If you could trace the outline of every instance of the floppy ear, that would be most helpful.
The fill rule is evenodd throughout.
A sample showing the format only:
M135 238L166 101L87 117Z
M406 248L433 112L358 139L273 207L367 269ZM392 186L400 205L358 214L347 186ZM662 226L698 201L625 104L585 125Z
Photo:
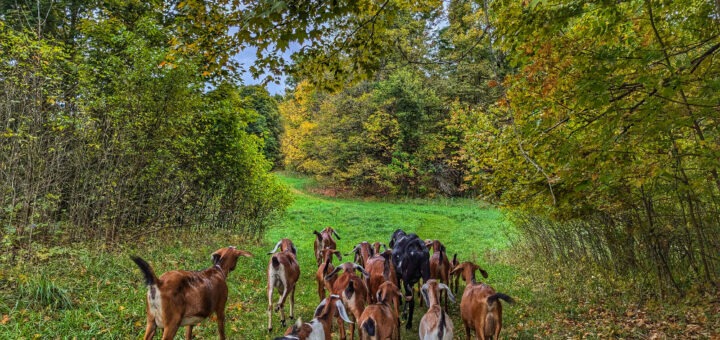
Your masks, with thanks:
M341 251L335 250L333 250L333 252L337 258L339 260L337 261L342 261L342 256L340 252Z
M321 238L321 234L317 231L313 230L313 232L316 236L316 237L319 241Z
M479 267L477 269L479 270L481 274L484 278L488 278L488 273L483 269Z
M425 303L426 306L430 306L428 294L427 289L428 291L428 286L426 282L421 288L421 293L424 299Z
M333 229L332 228L332 232L337 238L339 240L341 239L337 232Z
M448 286L442 283L440 283L439 286L441 290L446 290L448 297L451 301L451 302L456 303L455 298L452 292Z
M218 265L220 262L221 256L220 254L216 252L211 255L211 260L212 258L213 265Z

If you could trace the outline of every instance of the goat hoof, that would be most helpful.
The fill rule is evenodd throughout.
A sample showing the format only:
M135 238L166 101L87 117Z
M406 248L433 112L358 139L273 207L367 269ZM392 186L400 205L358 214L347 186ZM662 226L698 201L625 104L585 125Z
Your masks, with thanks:
M286 327L286 321L285 320L281 320L281 325L282 327Z

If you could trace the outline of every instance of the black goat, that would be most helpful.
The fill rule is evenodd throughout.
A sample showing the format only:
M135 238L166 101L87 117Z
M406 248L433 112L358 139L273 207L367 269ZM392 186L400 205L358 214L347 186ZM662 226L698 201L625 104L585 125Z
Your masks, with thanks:
M413 286L422 278L425 283L430 278L429 257L429 252L423 240L413 233L407 235L403 230L399 229L393 233L389 244L392 248L392 261L396 269L396 275L404 288L406 296L410 298L407 304L404 305L403 312L403 316L407 316L406 329L412 329L412 321L415 303L413 296Z

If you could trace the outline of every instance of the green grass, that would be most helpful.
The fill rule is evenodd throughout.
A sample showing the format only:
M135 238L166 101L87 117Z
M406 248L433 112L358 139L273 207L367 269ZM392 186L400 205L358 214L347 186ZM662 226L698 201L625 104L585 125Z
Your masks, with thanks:
M417 233L423 238L438 238L446 244L449 254L458 253L459 259L475 261L491 273L487 281L498 290L517 298L520 304L533 292L513 285L519 271L501 262L502 252L509 247L508 234L512 232L499 211L475 201L446 199L394 201L327 198L309 193L305 188L313 183L307 179L281 175L281 179L292 188L295 198L286 215L277 225L268 230L262 242L249 241L232 232L194 228L143 237L134 242L101 249L90 243L70 244L0 269L0 339L43 338L114 339L141 338L144 332L146 291L141 273L128 256L139 255L149 262L158 274L173 269L197 270L210 267L210 255L214 250L231 244L256 254L254 258L240 258L237 269L229 275L230 294L227 309L227 334L230 339L268 339L283 333L276 313L274 317L274 331L269 335L266 330L266 286L265 269L269 258L266 254L279 239L287 236L296 244L302 274L296 291L296 315L308 321L318 303L314 278L313 231L332 225L341 236L337 246L344 253L349 252L356 243L366 240L387 242L393 231L398 228ZM197 339L213 339L217 337L216 323L206 319L193 331ZM456 304L449 307L458 337L464 335ZM518 323L518 317L514 307L507 307L504 314L505 324ZM41 282L46 283L38 297L28 293ZM54 301L63 301L61 297L70 297L70 304L58 309ZM403 326L403 338L418 338L416 329L406 333ZM416 312L415 327L426 308L421 307Z

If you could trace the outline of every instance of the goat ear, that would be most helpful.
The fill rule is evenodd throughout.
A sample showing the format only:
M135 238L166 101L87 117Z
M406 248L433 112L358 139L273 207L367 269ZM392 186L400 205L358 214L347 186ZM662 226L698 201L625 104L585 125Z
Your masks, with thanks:
M337 238L339 240L341 239L337 232L333 229L332 228L332 232Z
M349 318L348 316L345 308L344 305L341 300L337 300L335 303L338 313L343 320L348 323L353 324L353 323Z
M219 264L221 259L221 255L217 253L213 253L211 256L211 258L214 266Z
M365 278L368 278L370 276L368 272L361 266L359 264L355 264L354 267L355 269L360 271Z
M456 302L454 295L452 293L451 289L446 285L442 283L439 284L440 289L442 289L446 290L449 299L454 303Z
M426 306L430 306L428 294L427 289L428 291L428 286L426 282L421 288L421 293L424 299L425 303Z
M334 253L338 260L338 261L342 261L342 255L339 251L335 250L333 250L333 254Z
M488 273L483 269L479 267L477 269L479 270L481 274L484 278L488 278Z
M326 281L330 281L331 277L337 273L341 268L340 266L336 267L335 267L333 271L330 273L324 276L324 280Z
M253 257L253 254L247 251L243 250L241 250L237 249L236 251L238 254L238 256L251 257Z
M316 308L314 313L314 317L316 318L319 317L325 308L326 304L329 299L323 299Z

